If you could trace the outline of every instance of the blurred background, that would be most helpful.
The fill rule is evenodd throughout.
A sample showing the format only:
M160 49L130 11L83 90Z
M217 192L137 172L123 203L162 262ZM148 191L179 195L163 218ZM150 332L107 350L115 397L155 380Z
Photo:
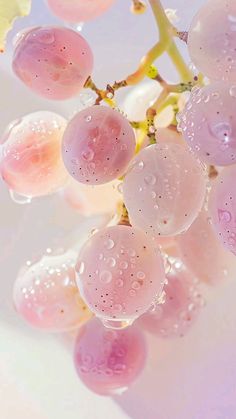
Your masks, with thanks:
M35 259L48 248L66 247L75 242L79 243L91 229L104 222L104 217L85 219L66 205L59 195L33 200L32 205L18 205L11 200L7 189L0 179L0 364L0 419L99 419L103 417L117 419L236 419L236 359L235 355L236 341L236 282L229 282L210 288L204 287L203 291L207 304L197 322L185 338L167 341L148 336L149 354L147 366L138 381L123 395L112 398L99 397L87 390L77 378L72 361L70 336L47 335L31 329L16 315L12 302L12 285L20 266L27 260ZM81 31L91 45L95 56L94 80L101 86L124 77L135 69L141 57L156 41L158 34L150 9L145 15L135 16L130 14L130 0L118 0L112 9L97 20L86 24ZM20 30L28 26L62 23L51 15L43 0L33 0L31 16L18 21L8 39L7 53L0 56L0 134L10 121L34 110L53 110L67 117L72 115L88 100L87 93L73 100L61 102L49 102L34 95L14 77L11 70L12 38ZM182 30L187 30L192 17L205 0L163 0L164 7L176 10L179 21L175 24ZM165 56L157 67L170 81L175 81L176 75L169 60ZM188 62L184 45L180 45Z

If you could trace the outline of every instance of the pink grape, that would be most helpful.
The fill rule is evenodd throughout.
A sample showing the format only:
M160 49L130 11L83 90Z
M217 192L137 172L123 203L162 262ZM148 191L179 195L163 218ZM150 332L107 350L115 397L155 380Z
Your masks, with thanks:
M236 277L236 269L235 258L229 251L225 250L221 243L219 241L210 222L209 212L204 208L197 218L188 230L188 231L183 234L176 237L176 241L180 252L180 256L186 266L195 274L198 279L207 283L213 285L225 279L232 279Z
M197 318L200 311L200 308L203 304L203 300L197 286L195 277L184 266L180 260L171 258L171 267L170 271L167 275L167 279L168 283L164 286L165 297L164 298L164 303L157 305L154 311L145 314L140 318L139 322L145 329L154 334L161 337L171 338L179 336L180 337L184 336L189 330Z
M63 187L67 182L69 177L67 171L65 170L61 156L61 143L63 134L66 127L66 120L62 117L54 113L45 111L42 111L29 114L18 120L11 123L6 130L2 138L0 161L0 173L9 188L20 194L33 197L50 194Z
M206 163L213 165L226 166L236 162L236 116L234 110L236 106L236 85L234 89L231 85L220 82L217 82L193 91L185 108L179 117L179 126L185 139L192 150Z
M91 237L85 244L81 250L77 264L77 283L82 296L93 313L104 320L107 325L111 324L118 328L119 323L132 321L145 312L160 293L162 289L164 280L164 268L162 259L159 252L159 248L139 229L122 225L107 227L101 230Z
M75 344L74 355L74 362L78 375L82 381L89 389L98 394L103 395L113 395L121 393L129 387L137 378L144 368L147 354L146 343L141 330L134 326L124 330L109 330L105 328L99 320L95 318L85 325L79 333Z
M161 143L144 148L133 161L124 181L123 189L124 195L124 201L129 213L131 224L142 229L156 237L161 236L172 236L180 233L186 230L191 224L197 216L202 207L205 194L206 185L206 181L203 168L199 161L184 147L178 144L172 143Z
M71 22L82 22L91 20L98 17L109 9L116 0L95 0L97 1L91 0L47 0L48 5L54 14L60 18L66 21Z
M82 183L94 185L106 183L119 177L124 173L135 151L135 137L134 132L127 119L117 111L104 106L92 106L80 112L70 121L64 134L62 152L65 165L69 173L78 181Z
M73 179L61 192L62 196L69 205L71 207L75 209L80 213L84 215L88 216L96 214L114 214L121 199L121 195L118 189L119 187L119 182L117 181L110 182L102 185L93 186L89 186L79 183Z
M13 58L13 69L16 75L30 88L36 93L49 99L62 100L69 98L78 94L83 87L87 79L91 74L93 66L93 56L90 47L84 38L76 32L68 28L62 27L36 27L26 32L20 39L16 46Z
M236 173L236 166L232 166L224 169L217 178L214 183L210 194L209 203L209 211L212 221L213 227L224 247L229 250L236 256L236 189L235 185Z
M197 68L206 76L213 80L219 80L236 82L236 51L235 47L236 41L236 4L234 0L209 0L200 9L193 20L188 35L188 47L191 59Z
M17 311L30 325L47 331L56 332L64 331L78 327L88 320L92 315L80 296L75 279L75 252L69 251L64 254L55 256L45 256L35 263L20 272L14 284L13 299Z

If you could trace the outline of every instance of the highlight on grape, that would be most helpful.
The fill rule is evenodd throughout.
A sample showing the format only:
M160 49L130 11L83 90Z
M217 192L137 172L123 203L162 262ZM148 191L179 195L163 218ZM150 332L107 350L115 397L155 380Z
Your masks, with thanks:
M204 293L206 286L234 279L236 272L236 113L236 2L232 0L207 0L197 13L189 28L176 28L169 19L160 0L127 0L127 13L139 14L151 10L158 28L159 37L143 58L135 72L117 81L108 80L106 86L98 87L95 82L96 66L93 61L93 46L77 31L68 27L68 23L95 22L120 0L47 0L48 9L61 20L61 25L25 28L16 39L12 56L12 67L16 77L25 85L25 95L29 88L38 95L53 101L60 101L77 96L84 89L92 93L93 99L69 120L46 109L31 113L13 121L0 136L0 174L14 201L24 203L45 196L56 194L84 216L105 213L111 214L110 221L89 235L78 251L78 245L60 252L56 249L21 267L14 284L13 301L16 311L30 325L42 331L64 333L73 329L77 335L74 346L74 364L80 380L93 392L103 395L121 394L135 381L144 368L148 353L145 335L147 331L162 339L183 338L204 313L202 309L207 302ZM158 70L158 60L166 52L179 76L179 83L170 83ZM184 43L195 69L184 60L178 47L177 38ZM117 91L130 87L123 102L118 98ZM139 85L144 79L148 83Z

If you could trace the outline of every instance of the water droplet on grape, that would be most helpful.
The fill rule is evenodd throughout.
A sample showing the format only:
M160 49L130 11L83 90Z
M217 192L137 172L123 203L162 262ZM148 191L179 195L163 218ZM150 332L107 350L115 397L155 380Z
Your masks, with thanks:
M26 204L30 204L33 198L25 196L18 193L13 190L10 189L9 192L11 199L16 203L22 205Z
M82 152L82 157L84 160L89 162L93 160L94 156L94 153L92 149L88 148Z
M156 182L156 177L154 175L150 174L150 175L145 176L144 180L147 185L154 185Z
M137 281L133 281L131 285L132 285L132 288L136 290L140 289L141 286L139 282Z
M113 248L115 244L113 240L111 239L109 239L105 241L104 246L105 248L109 250L113 249Z
M236 98L236 85L233 85L231 86L229 91L231 96Z
M102 282L105 283L110 283L112 279L112 275L110 271L103 271L101 272L99 277Z

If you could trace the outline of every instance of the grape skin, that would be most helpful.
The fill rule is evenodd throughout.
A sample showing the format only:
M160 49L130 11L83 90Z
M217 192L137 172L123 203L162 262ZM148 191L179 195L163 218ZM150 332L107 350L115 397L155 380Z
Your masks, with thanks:
M14 285L13 294L14 305L18 313L32 326L48 332L59 332L72 329L77 328L93 316L81 298L78 291L75 280L75 252L69 251L64 254L55 256L44 256L38 261L20 271Z
M144 367L147 355L146 342L140 329L134 326L124 330L117 331L105 329L98 319L93 319L83 327L79 333L75 343L74 356L74 364L79 377L88 388L99 395L115 395L120 391L124 391L129 385L133 383Z
M236 14L236 4L234 0L208 0L200 9L194 18L190 27L188 35L188 48L191 59L197 68L206 76L213 80L236 82L236 22L235 18Z
M202 298L200 294L196 283L196 279L191 272L186 269L182 262L178 259L170 258L170 262L171 266L170 271L167 275L167 279L168 283L164 286L164 291L165 295L163 304L157 305L153 311L147 313L140 317L139 324L151 333L164 338L183 337L189 330L198 317L202 303Z
M212 165L224 166L232 164L236 162L236 116L234 110L236 106L236 93L230 84L219 82L213 83L200 89L195 89L192 93L186 106L179 116L179 128L192 151L196 153L205 163Z
M205 282L209 285L214 285L227 279L234 279L236 275L236 271L235 258L229 251L224 248L218 239L210 222L210 217L207 210L204 208L197 218L188 230L182 235L177 236L176 239L181 258L185 264L196 276L200 280Z
M211 217L213 227L224 247L236 255L236 190L235 186L236 172L236 166L232 166L224 169L217 178L214 183L211 190L209 200L209 213Z
M48 5L51 10L55 15L64 20L70 22L75 23L88 21L94 19L98 17L109 9L113 4L115 0L80 0L47 0Z
M159 248L151 241L146 236L141 230L127 226L121 225L111 227L107 227L101 230L90 238L83 247L79 255L76 269L77 271L77 283L81 293L86 303L94 314L103 319L118 321L125 320L133 320L139 316L149 308L153 301L160 293L162 289L164 280L164 268L162 259L159 253Z
M9 189L26 196L33 197L51 194L55 192L66 184L69 178L67 171L65 170L61 156L61 143L63 134L66 127L66 120L61 116L51 112L45 111L40 111L29 114L18 120L11 123L5 131L2 137L0 168L0 172Z
M125 178L123 187L124 197L124 202L128 210L131 224L142 229L146 232L156 237L161 236L171 236L182 233L189 227L197 216L202 207L204 199L206 187L206 179L203 167L193 154L189 153L182 145L174 143L158 144L152 145L142 150L134 160Z
M92 106L78 113L69 123L63 137L62 150L62 154L65 165L69 173L73 177L79 182L92 185L104 184L122 176L135 152L135 137L134 132L127 119L117 111L104 106Z
M83 87L87 79L91 74L93 67L93 56L90 47L84 38L76 32L70 29L62 27L52 27L37 27L27 31L22 35L15 48L12 64L13 69L15 73L22 82L39 95L54 100L62 100L70 98L78 94Z

